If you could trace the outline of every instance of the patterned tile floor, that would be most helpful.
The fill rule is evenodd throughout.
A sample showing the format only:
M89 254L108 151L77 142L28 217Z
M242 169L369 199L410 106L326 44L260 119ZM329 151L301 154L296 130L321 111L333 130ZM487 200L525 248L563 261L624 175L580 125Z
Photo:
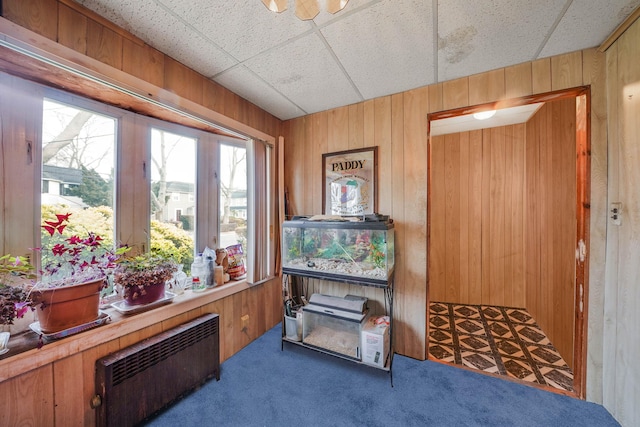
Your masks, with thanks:
M514 378L573 392L573 373L526 309L491 306L464 305L436 302L431 302L430 307L430 325L429 358L460 365L490 373L509 376Z

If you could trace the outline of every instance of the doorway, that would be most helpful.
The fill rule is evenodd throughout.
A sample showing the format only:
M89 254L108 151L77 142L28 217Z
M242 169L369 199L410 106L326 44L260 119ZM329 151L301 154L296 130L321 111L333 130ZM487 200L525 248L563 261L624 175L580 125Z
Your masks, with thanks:
M589 88L577 88L493 104L429 115L428 207L428 280L427 307L431 308L430 317L439 316L432 310L447 307L451 328L463 323L470 327L474 320L461 315L476 310L490 336L492 326L510 328L510 337L488 337L483 343L470 336L472 357L490 358L490 351L495 351L497 362L516 364L509 377L523 380L529 373L520 370L528 356L535 359L524 345L520 353L507 354L504 349L520 342L517 332L521 329L533 334L531 327L539 327L550 343L534 348L542 354L553 348L560 354L572 376L568 386L558 388L584 398L585 318L584 314L586 286L589 163L588 136ZM435 359L434 345L446 330L428 323L427 357ZM474 120L470 115L485 110L496 111L494 120ZM537 384L545 384L537 367L532 367L529 377L537 379ZM568 372L565 368L556 366L550 377ZM511 312L517 313L512 324L503 318ZM500 323L487 313L500 313ZM521 324L516 317L533 319Z

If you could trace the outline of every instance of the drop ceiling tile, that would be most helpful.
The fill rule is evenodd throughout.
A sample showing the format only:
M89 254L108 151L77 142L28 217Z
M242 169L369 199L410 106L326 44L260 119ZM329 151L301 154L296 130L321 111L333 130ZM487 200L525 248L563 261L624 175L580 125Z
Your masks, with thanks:
M163 6L152 0L83 0L82 4L99 14L122 27L155 48L206 76L214 75L238 63L214 44L195 31L186 23L178 19Z
M215 81L225 87L246 99L250 100L259 107L269 112L282 120L286 120L292 118L304 115L305 113L293 103L275 90L252 72L243 66L237 66L221 74L215 78Z
M500 0L476 2L471 3L466 0L449 0L445 2L439 2L438 13L438 80L445 81L535 59L536 54L563 8L566 0L537 0L534 5L518 0Z
M540 57L551 56L577 50L599 46L615 29L625 19L640 5L640 0L611 0L604 2L600 0L574 0L561 20L542 50Z
M194 0L186 1L164 0L157 0L185 22L214 42L240 62L288 41L306 32L312 31L311 23L302 21L295 17L292 8L281 13L275 13L268 10L260 0L244 0L241 5L225 0Z
M321 27L333 20L340 19L349 15L353 13L357 13L361 7L367 7L373 4L380 2L380 0L349 0L347 4L342 11L332 14L328 12L322 6L320 13L312 20L317 26Z
M399 2L381 2L337 21L320 30L330 46L365 99L396 93L429 84L434 82L433 57L433 18L432 3L419 0Z
M268 83L276 90L292 101L307 113L311 113L325 110L358 102L362 100L322 42L317 35L312 34L248 60L244 64Z

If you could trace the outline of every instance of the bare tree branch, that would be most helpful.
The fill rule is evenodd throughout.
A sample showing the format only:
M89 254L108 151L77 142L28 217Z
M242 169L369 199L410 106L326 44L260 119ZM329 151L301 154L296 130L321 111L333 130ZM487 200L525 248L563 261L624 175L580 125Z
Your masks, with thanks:
M92 112L81 110L79 110L69 123L53 140L43 147L42 158L43 163L45 164L50 160L61 150L71 143L79 134L81 130L88 120L93 116Z

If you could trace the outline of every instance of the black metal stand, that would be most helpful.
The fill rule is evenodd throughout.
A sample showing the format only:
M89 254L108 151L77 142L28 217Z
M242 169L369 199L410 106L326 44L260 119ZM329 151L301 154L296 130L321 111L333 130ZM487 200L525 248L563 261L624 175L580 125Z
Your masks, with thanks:
M332 278L320 277L316 275L307 275L297 271L294 273L283 272L283 280L289 280L293 277L307 277L337 282L382 288L384 289L385 311L389 318L389 350L388 361L384 367L379 367L362 362L319 347L308 345L301 341L295 341L291 340L286 337L285 326L286 319L283 310L282 323L282 328L281 351L284 351L284 342L287 342L333 356L376 369L388 371L392 388L393 382L392 368L394 355L393 332L394 279L392 274L386 284L374 283L366 281L359 281L354 279L336 280Z

